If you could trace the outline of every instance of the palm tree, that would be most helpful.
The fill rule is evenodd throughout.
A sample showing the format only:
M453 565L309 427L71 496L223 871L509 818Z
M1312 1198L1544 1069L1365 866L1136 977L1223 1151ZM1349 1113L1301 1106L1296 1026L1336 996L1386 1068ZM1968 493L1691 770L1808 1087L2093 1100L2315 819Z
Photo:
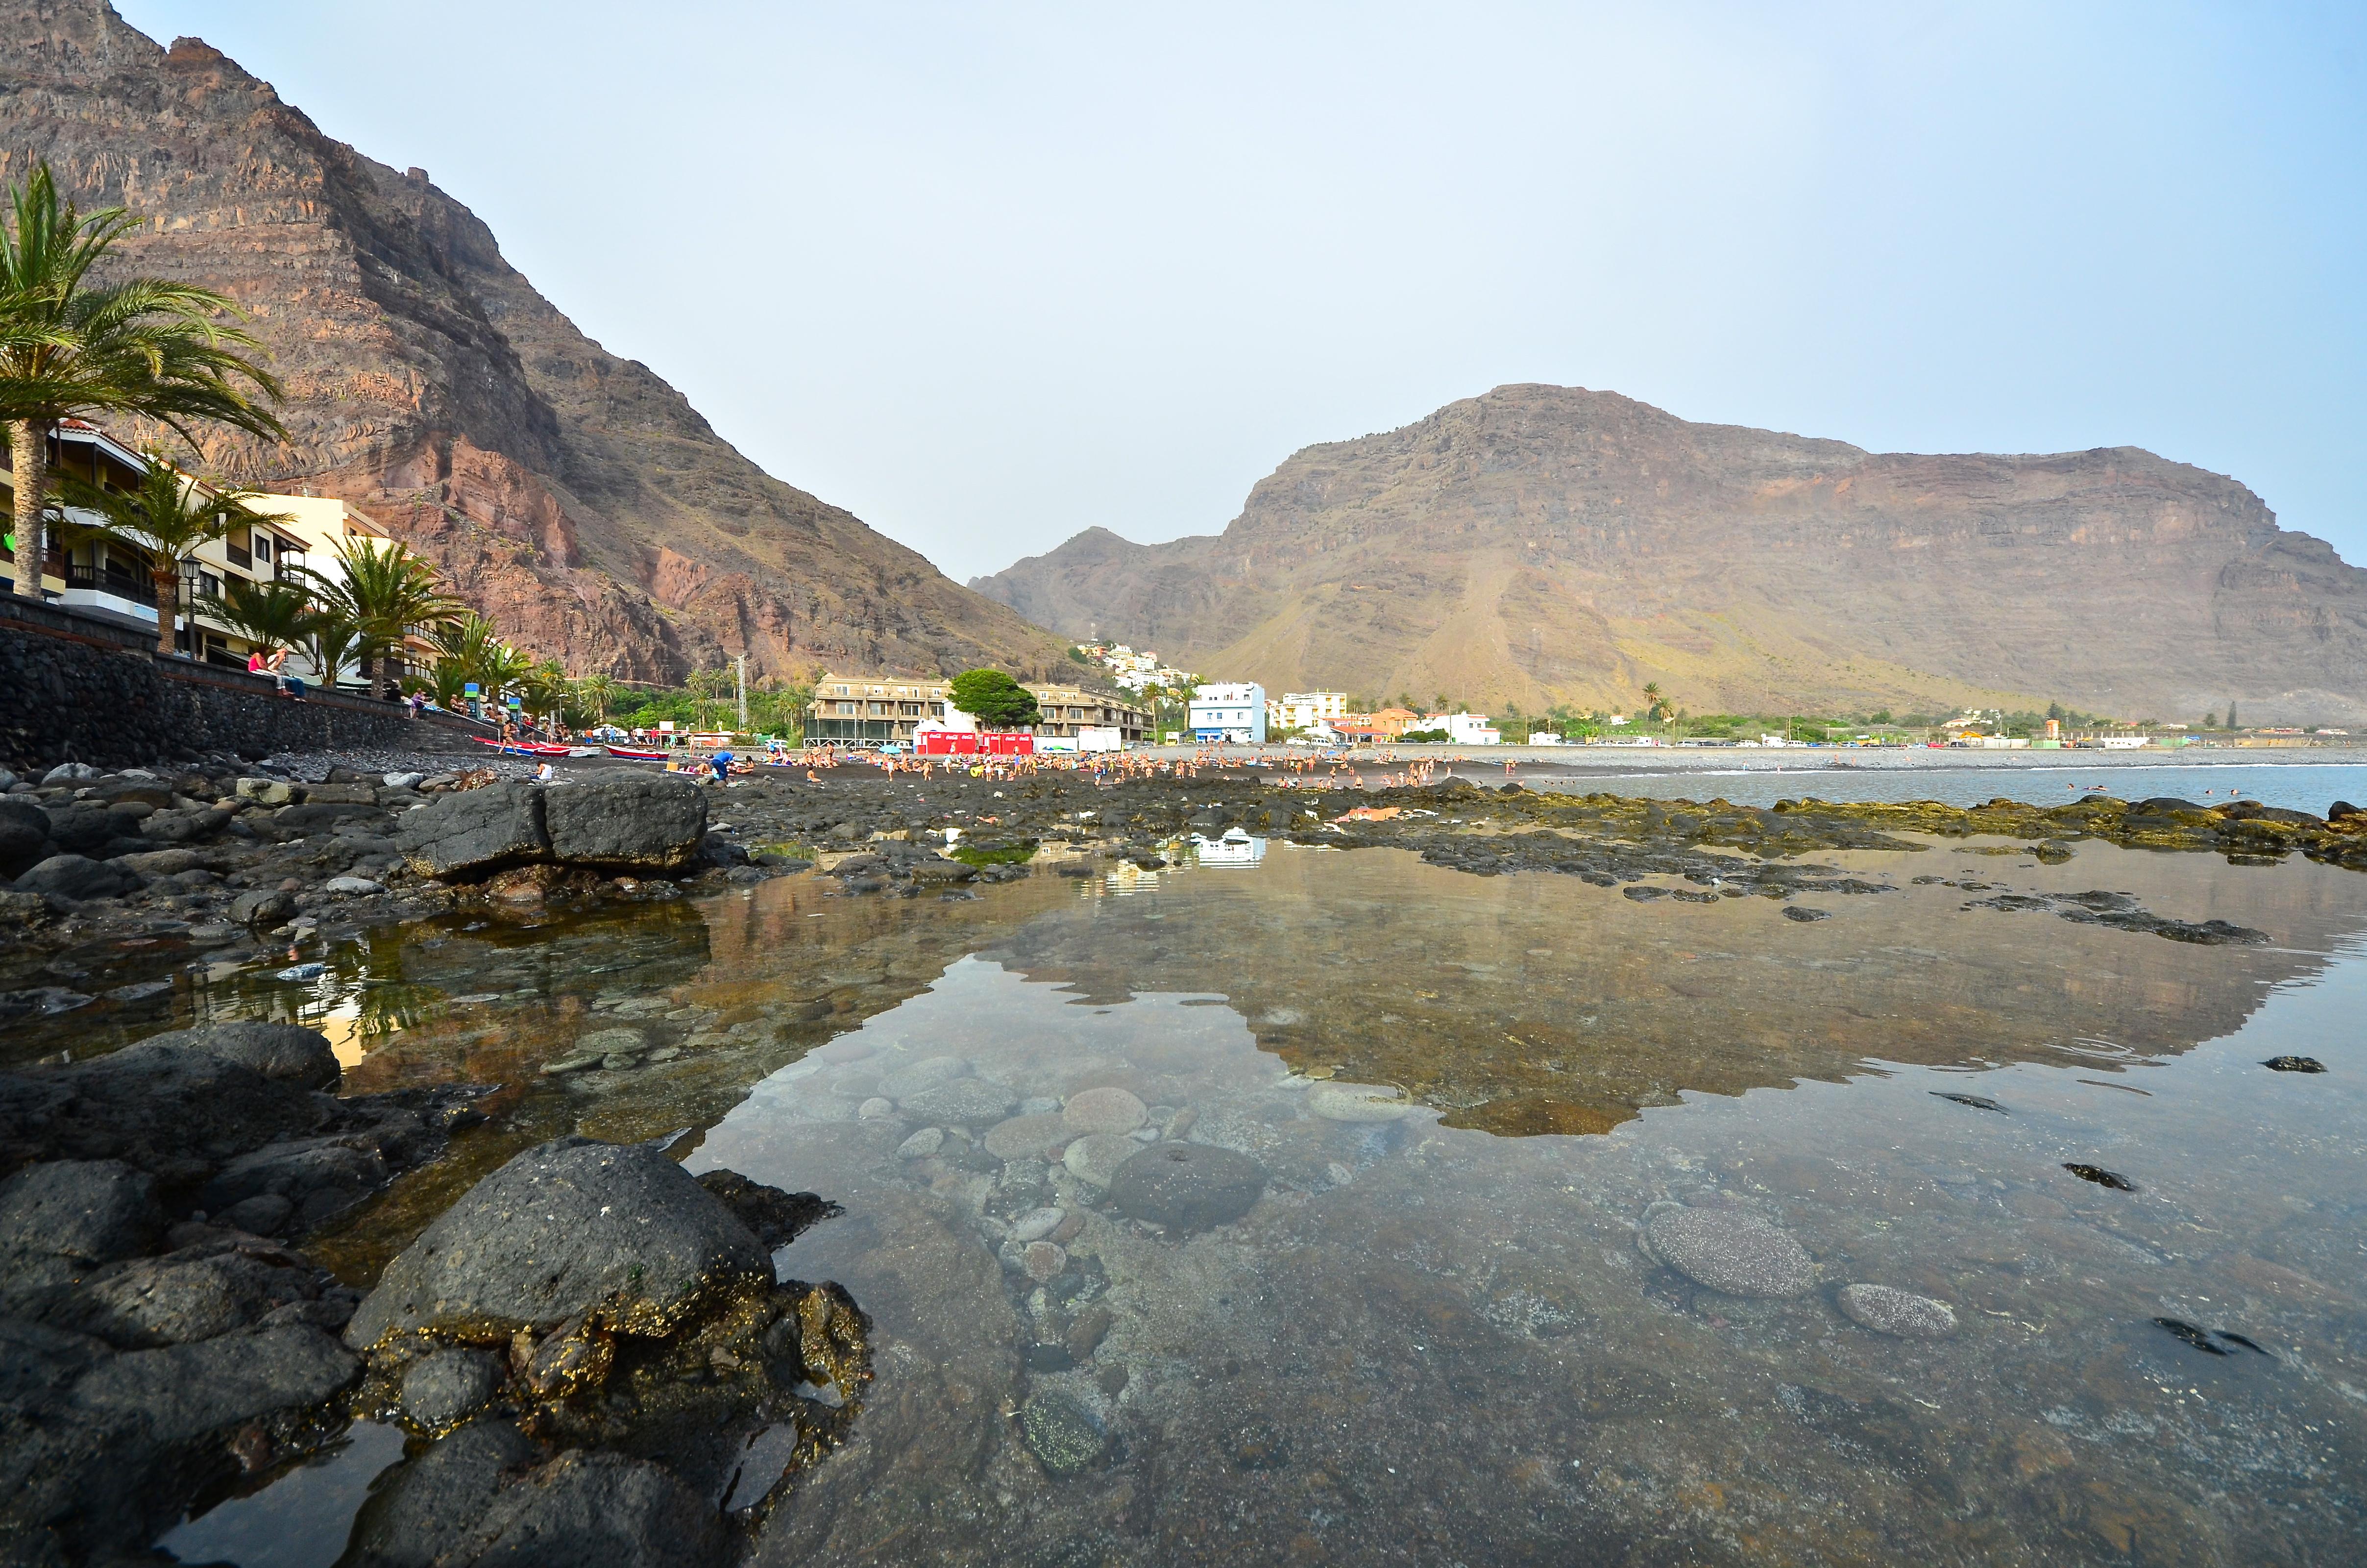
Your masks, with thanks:
M474 667L474 673L487 699L499 704L508 693L516 692L523 696L525 686L536 668L531 656L495 638L483 648Z
M150 450L140 483L130 490L108 489L71 476L61 478L56 511L59 531L70 544L103 539L126 544L146 555L156 589L159 653L175 653L175 608L178 599L181 562L200 547L239 528L285 521L284 516L254 511L249 495L207 487L169 465L159 452ZM85 522L72 517L67 509L96 515L96 521Z
M609 706L615 688L615 681L605 673L595 673L573 682L577 700L583 710L596 717L597 723L604 727L607 722Z
M567 698L568 685L565 670L556 660L546 660L531 665L521 682L521 691L527 710L538 717L546 717L563 709Z
M411 627L432 629L459 619L466 606L439 587L433 566L394 541L356 537L340 541L336 553L342 571L339 578L304 569L323 606L338 613L357 630L356 650L364 681L376 687L378 657L401 650Z
M221 594L202 601L203 611L265 653L297 647L311 638L318 612L300 587L286 580L256 584L241 579L231 579Z
M119 206L85 215L59 192L46 163L9 193L14 225L0 231L0 417L8 423L12 466L17 594L40 597L48 444L59 420L85 415L121 415L155 419L192 443L191 422L219 423L260 437L285 440L286 428L255 397L279 400L280 384L255 361L264 352L261 339L220 319L243 313L225 295L191 285L138 277L96 288L88 275L139 221Z
M334 607L316 609L304 642L305 651L323 688L334 692L345 667L356 660L361 649L367 645L366 634L359 625Z

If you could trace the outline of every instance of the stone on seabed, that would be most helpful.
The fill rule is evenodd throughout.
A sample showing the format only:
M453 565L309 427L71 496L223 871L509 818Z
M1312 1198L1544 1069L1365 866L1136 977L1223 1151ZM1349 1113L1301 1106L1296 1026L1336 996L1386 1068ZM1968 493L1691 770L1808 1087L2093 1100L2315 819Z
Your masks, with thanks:
M1726 1294L1742 1297L1783 1298L1802 1295L1813 1283L1813 1266L1806 1250L1791 1236L1753 1217L1735 1212L1678 1206L1661 1211L1648 1221L1643 1233L1648 1250L1657 1260L1697 1284Z
M1841 1288L1836 1299L1842 1312L1858 1324L1876 1332L1906 1337L1942 1337L1953 1333L1957 1325L1954 1311L1944 1302L1877 1284L1857 1283Z

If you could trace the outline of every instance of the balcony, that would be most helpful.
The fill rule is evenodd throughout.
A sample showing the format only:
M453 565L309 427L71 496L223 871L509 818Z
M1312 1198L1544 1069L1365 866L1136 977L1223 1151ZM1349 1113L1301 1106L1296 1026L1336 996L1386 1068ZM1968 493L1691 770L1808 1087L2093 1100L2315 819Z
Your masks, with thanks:
M110 568L99 569L79 562L66 562L62 565L70 603L77 592L106 595L154 611L156 604L155 582L153 575Z

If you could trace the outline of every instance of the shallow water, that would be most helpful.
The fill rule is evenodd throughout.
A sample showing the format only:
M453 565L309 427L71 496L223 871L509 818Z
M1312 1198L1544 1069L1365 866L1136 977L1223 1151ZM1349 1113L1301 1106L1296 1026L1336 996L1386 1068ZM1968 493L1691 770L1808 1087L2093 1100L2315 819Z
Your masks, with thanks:
M757 1549L766 1562L2350 1562L2367 1523L2367 880L2305 863L2263 869L2088 844L2057 868L1952 842L1914 854L1820 857L1884 892L1804 896L1831 917L1800 925L1765 898L1639 904L1568 876L1464 876L1393 851L1265 850L1161 873L1033 879L968 900L832 898L810 877L631 917L385 936L309 983L224 977L208 1007L352 1016L350 1089L462 1078L504 1083L494 1122L315 1249L362 1280L470 1181L520 1146L564 1131L678 1140L685 1163L823 1193L846 1209L780 1255L785 1275L841 1280L876 1321L877 1375L847 1447L802 1474ZM1061 1100L1101 1086L1129 1090L1175 1138L1255 1160L1263 1185L1240 1219L1149 1226L1057 1160ZM1759 1216L1807 1249L1814 1282L1788 1299L1721 1296L1647 1256L1637 1227L1669 1202ZM217 1556L276 1517L272 1562L330 1562L357 1458L331 1476L304 1471L184 1527ZM2257 927L2267 945L2214 948L1969 904L1998 891L2123 890L2158 914ZM916 1153L912 1065L948 1055L989 1087L967 1135ZM1837 1310L1847 1283L1878 1282L1949 1303L1958 1327L1936 1341L1875 1335ZM541 1077L581 1032L624 1026L682 1050L663 1066ZM2318 1057L2323 1076L2265 1071L2278 1054ZM2134 1191L2079 1179L2069 1164L2117 1172Z
M2367 767L2357 763L2146 762L2097 763L2049 760L2011 765L1951 766L1947 763L1851 762L1851 766L1829 766L1821 758L1776 770L1773 765L1730 768L1705 766L1692 771L1626 771L1590 778L1523 777L1530 787L1583 793L1598 790L1650 798L1706 800L1719 795L1737 804L1769 806L1777 801L1811 796L1836 802L1897 802L1931 800L1963 808L2001 798L2044 806L2061 804L2094 792L2125 800L2169 796L2206 804L2239 800L2323 815L2335 800L2367 803ZM1498 774L1475 767L1458 770L1474 780L1497 781Z

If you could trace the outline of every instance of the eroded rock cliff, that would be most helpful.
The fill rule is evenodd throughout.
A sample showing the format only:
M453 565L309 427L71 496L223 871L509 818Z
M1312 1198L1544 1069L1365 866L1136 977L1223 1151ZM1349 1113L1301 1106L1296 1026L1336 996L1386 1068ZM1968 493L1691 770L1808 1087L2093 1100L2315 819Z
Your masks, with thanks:
M1128 637L1191 667L1281 688L1322 686L1424 701L1442 692L1482 703L1633 707L1650 680L1695 712L2067 704L2127 718L2195 719L2235 699L2248 722L2336 722L2367 716L2367 576L2314 537L2282 529L2260 499L2237 482L2130 448L2045 456L1874 454L1838 441L1688 422L1609 392L1518 384L1455 403L1399 430L1306 449L1259 483L1225 533L1144 548L1099 528L971 585L1057 631Z
M768 476L718 437L697 410L646 366L606 354L505 262L488 226L415 169L399 173L332 139L224 54L193 38L163 49L96 3L0 0L0 175L14 180L42 158L85 207L119 200L149 222L127 247L142 268L225 290L252 311L289 390L289 447L223 438L204 455L229 477L345 497L442 563L465 597L535 653L626 678L668 680L745 651L753 672L797 676L823 664L934 671L988 662L1048 674L1062 647L1008 610L969 593L846 512Z

